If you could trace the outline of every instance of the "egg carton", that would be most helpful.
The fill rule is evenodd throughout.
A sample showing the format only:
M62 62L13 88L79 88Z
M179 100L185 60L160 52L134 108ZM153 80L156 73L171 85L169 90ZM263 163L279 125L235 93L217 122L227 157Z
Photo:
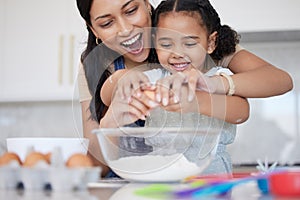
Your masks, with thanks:
M9 189L16 188L21 181L20 170L20 166L18 162L14 161L13 161L8 164L3 166L0 166L0 189Z
M74 168L62 167L44 166L38 165L34 167L22 167L15 164L11 164L0 167L0 189L15 189L22 185L25 190L42 190L50 188L54 191L64 191L85 190L89 182L95 182L99 179L101 171L101 167L80 167Z

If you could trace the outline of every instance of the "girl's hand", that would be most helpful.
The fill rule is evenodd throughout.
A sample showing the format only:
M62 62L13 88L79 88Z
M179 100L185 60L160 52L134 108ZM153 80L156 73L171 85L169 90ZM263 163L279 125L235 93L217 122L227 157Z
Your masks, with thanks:
M218 77L220 76L208 76L202 73L201 71L194 68L191 69L182 73L186 76L186 81L188 85L189 89L189 100L192 100L194 96L196 90L199 90L204 91L210 93L215 93L220 90L225 90L223 89L222 80Z
M169 100L169 102L167 106L165 106L161 107L165 110L172 112L186 113L190 112L194 112L201 113L198 110L200 106L199 105L200 102L198 102L197 98L193 98L192 100L188 100L188 98L187 97L190 89L188 85L186 84L184 85L182 85L180 89L180 95L182 96L179 96L180 100L179 102L175 101L174 97L171 96Z
M174 73L173 75L164 78L157 81L156 86L156 99L158 102L162 102L162 105L167 106L171 97L173 97L174 103L180 102L183 95L181 93L182 88L180 87L187 85L188 89L188 93L186 94L188 101L192 101L194 99L196 90L200 90L205 91L211 93L215 93L217 85L217 80L210 77L205 76L202 72L194 68L187 71Z
M127 70L125 74L124 72L120 78L119 76L119 79L117 83L117 89L119 93L119 97L123 99L127 99L129 102L132 95L140 96L142 95L141 92L143 89L151 89L151 83L150 83L148 78L143 72L133 69L131 70Z

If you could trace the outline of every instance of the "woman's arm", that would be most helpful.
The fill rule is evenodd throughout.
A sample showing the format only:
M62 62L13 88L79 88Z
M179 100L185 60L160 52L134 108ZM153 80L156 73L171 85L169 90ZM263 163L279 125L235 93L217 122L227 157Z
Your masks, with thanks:
M209 116L217 118L233 124L240 124L246 121L249 117L250 108L249 103L247 99L237 96L230 96L224 95L212 94L202 91L197 91L196 96L199 102L200 102L199 107L200 113Z
M235 54L230 62L228 67L234 74L232 78L235 85L235 91L234 95L237 95L248 98L257 98L274 96L283 94L289 91L293 88L293 84L291 76L286 72L274 66L255 55L245 50L241 50Z
M198 112L202 114L220 119L233 124L239 124L244 122L248 119L249 115L249 104L247 99L237 96L230 96L219 94L213 94L203 91L196 91L195 96L197 97L192 100L194 101L189 101L187 97L188 90L188 86L187 85L183 86L182 85L180 103L175 103L171 100L168 106L164 106L164 110L165 109L172 112Z
M99 124L95 121L90 118L91 114L89 109L90 101L84 101L82 102L81 103L82 115L83 129L84 137L89 139L89 142L88 155L92 160L94 165L96 166L100 166L102 169L102 176L103 176L108 173L109 169L105 163L101 152L99 143L96 135L91 133L92 130L95 129L99 128Z

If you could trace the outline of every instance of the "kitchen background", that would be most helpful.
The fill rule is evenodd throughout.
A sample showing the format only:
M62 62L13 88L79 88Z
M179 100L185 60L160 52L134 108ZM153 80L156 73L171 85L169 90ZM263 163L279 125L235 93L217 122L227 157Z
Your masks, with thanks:
M6 149L6 137L35 136L52 136L73 137L82 136L81 113L76 82L80 53L84 49L86 38L86 31L85 26L77 10L75 0L58 0L44 1L32 0L28 1L12 0L0 0L0 140L0 153ZM300 57L300 1L296 0L277 1L269 0L254 0L250 1L232 0L223 1L219 0L210 0L220 15L223 24L228 24L242 35L241 45L252 52L290 73L294 81L294 90L282 96L260 99L250 99L251 111L249 120L243 124L238 126L238 132L236 140L229 148L235 164L254 164L257 159L273 161L279 161L283 164L300 164L300 158L300 70L298 65ZM153 5L157 5L158 1L152 0Z

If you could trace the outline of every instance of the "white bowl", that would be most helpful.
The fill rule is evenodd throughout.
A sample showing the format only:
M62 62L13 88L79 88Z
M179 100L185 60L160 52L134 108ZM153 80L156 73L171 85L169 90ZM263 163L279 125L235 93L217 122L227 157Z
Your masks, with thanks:
M220 130L209 128L205 129L185 128L145 128L147 127L137 128L124 127L113 129L99 129L93 131L97 136L105 160L109 167L117 174L123 178L129 180L145 182L170 182L179 181L187 177L201 174L209 164L216 151L217 144L219 140Z
M13 152L19 155L20 158L22 162L24 161L28 152L28 151L32 150L36 151L47 154L45 153L53 152L55 148L60 148L64 161L66 161L69 157L75 153L81 153L86 154L88 148L89 140L85 138L71 138L49 137L20 137L18 138L8 138L6 139L7 145L7 149L9 152Z

